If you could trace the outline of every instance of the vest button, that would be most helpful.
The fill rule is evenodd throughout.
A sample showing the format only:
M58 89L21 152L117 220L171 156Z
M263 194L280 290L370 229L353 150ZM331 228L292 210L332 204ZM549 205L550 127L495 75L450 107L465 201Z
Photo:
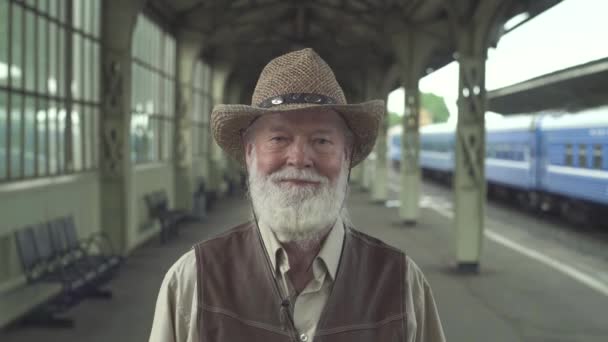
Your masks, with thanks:
M308 340L308 336L305 334L301 334L299 337L301 342L307 342Z

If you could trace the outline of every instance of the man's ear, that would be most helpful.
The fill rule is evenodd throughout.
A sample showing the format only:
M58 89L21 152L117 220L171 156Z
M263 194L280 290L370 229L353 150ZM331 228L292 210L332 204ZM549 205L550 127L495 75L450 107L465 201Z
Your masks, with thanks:
M245 145L245 159L247 164L249 164L253 151L254 146L252 143L248 142Z
M353 155L354 147L352 144L346 144L344 150L344 156L345 160L349 161L349 164L352 159Z

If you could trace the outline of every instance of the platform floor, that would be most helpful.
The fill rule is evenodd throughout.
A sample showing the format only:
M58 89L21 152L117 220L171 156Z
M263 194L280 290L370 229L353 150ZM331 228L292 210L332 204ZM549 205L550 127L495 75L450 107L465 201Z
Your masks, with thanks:
M419 265L427 277L434 291L448 341L491 341L495 342L534 341L567 341L608 342L608 296L545 264L489 238L485 239L481 271L479 275L463 275L455 272L453 253L453 239L450 219L445 208L423 203L419 225L406 227L398 223L397 209L370 203L368 194L354 189L350 195L349 206L354 221L358 228L406 251ZM165 272L175 260L189 249L193 243L236 225L248 217L248 204L244 199L235 197L221 200L203 224L184 228L179 237L167 245L161 246L154 240L137 250L130 256L121 273L108 287L115 293L112 301L86 301L67 313L76 320L76 328L69 330L34 328L14 328L0 334L0 342L22 342L29 341L62 342L79 341L98 342L147 341L157 292ZM487 225L493 231L507 228L511 216L503 213L506 223L491 218ZM536 241L521 235L529 243Z

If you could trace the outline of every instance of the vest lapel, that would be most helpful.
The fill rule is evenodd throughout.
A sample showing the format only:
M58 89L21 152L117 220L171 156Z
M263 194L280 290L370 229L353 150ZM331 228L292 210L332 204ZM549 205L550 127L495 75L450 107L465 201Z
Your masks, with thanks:
M200 316L199 329L202 341L290 341L293 335L284 325L281 316L281 299L275 292L271 273L268 269L263 250L259 244L253 224L248 223L233 229L227 233L214 239L203 242L195 246L197 261L199 294L199 308L202 312Z
M349 228L345 228L345 240L337 275L332 290L318 324L314 342L329 341L405 341L405 290L405 255L401 252L386 245L380 241Z

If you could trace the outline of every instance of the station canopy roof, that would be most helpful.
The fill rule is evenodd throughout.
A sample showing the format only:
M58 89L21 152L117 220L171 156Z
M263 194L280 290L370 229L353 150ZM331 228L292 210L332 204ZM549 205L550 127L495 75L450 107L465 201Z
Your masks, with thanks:
M527 113L555 109L576 110L608 104L608 58L597 60L560 70L509 86L488 92L488 110L504 114Z
M483 2L495 2L505 6L503 22L521 13L529 13L528 20L559 2L559 0L323 0L152 0L147 2L147 9L159 15L176 30L183 29L202 33L204 42L203 57L212 61L222 60L232 65L232 78L252 89L263 66L273 58L286 52L305 47L312 47L327 61L335 72L338 80L348 93L365 80L365 73L373 67L386 71L395 64L396 56L389 37L395 29L391 23L398 22L403 23L423 40L432 40L437 46L423 70L435 70L452 61L456 46L454 32L450 24L450 13L456 12L460 20L470 20L486 14L480 13ZM500 28L490 39L492 46L505 31Z

